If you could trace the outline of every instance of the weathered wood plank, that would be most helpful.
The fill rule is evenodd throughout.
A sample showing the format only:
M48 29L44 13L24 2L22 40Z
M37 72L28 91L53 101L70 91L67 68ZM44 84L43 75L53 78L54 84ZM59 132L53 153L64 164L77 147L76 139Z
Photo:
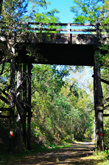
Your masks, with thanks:
M109 115L109 114L103 114L104 117L108 117Z
M0 108L0 111L9 111L13 109L10 108Z
M0 118L10 118L10 115L5 116L7 115L0 115ZM16 116L18 115L14 115L14 118L18 117ZM28 115L26 115L26 118L28 118ZM33 115L29 116L32 117L32 116Z

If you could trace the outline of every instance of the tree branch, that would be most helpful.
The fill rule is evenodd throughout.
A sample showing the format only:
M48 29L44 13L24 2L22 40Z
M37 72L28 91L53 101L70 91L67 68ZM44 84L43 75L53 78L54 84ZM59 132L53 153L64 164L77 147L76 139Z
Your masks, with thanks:
M105 80L101 78L101 81L107 84L108 85L109 85L109 81Z
M109 105L108 105L104 107L104 109L105 111L107 107L108 109Z
M9 61L9 60L14 58L18 56L18 54L14 55L15 56L12 55L11 57L4 59L3 58L0 62L0 64L4 64L4 63Z
M105 104L105 103L109 102L109 98L105 98L107 99L103 100L101 105Z
M0 96L0 99L6 103L6 104L10 105L10 103L7 99L2 96Z
M4 91L6 90L1 90L0 88L0 93L2 93L7 97L8 97L9 100L10 98L9 94Z
M1 76L3 73L4 68L5 64L4 62L2 65L2 69L0 73Z
M102 82L107 83L105 84L109 85L109 81L105 80L98 76L98 78L100 78ZM94 78L94 75L91 76Z

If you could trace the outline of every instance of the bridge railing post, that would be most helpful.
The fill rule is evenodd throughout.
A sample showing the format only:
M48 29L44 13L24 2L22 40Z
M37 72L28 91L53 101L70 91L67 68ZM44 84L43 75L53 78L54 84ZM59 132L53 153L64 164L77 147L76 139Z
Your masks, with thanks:
M97 23L96 26L96 36L97 38L96 43L98 49L100 45L100 23Z
M40 31L40 42L42 42L42 22L39 23Z
M70 21L68 24L68 43L70 43Z

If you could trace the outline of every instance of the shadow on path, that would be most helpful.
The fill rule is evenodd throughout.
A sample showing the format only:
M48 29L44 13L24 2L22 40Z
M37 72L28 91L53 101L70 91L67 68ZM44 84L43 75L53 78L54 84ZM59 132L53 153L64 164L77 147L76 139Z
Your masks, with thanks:
M94 146L95 145L91 142L87 143L83 142L82 143L78 143L72 144L72 146L68 148L58 149L52 151L40 153L37 154L33 153L27 156L20 161L15 162L7 164L10 165L42 165L53 165L57 164L64 165L94 165L92 164L97 165L95 164L99 163L94 160L90 159L87 159L85 158L93 154Z

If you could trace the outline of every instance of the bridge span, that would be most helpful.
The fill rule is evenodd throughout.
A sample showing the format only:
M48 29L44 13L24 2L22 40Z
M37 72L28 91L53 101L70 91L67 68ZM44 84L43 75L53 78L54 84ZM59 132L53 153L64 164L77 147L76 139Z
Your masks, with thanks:
M101 34L104 41L105 41L109 38L105 35L107 28L104 32L102 29L102 26L98 24L94 25L85 24L85 25L81 24L61 23L43 23L27 22L23 22L18 24L20 25L14 26L14 28L12 32L13 37L16 42L17 43L15 48L24 63L26 60L27 62L31 61L31 63L53 64L70 65L76 65L93 66L94 64L94 56L95 52L98 47L98 43ZM34 54L31 58L26 56L28 47L31 47L31 49L35 50L36 56L36 58ZM11 41L12 43L12 38Z
M72 65L76 65L93 66L94 64L94 54L96 47L97 40L96 37L96 27L92 25L76 25L68 23L69 24L44 24L40 23L37 28L35 26L34 28L30 27L29 30L32 30L27 34L23 36L25 36L27 45L31 43L33 48L33 49L37 49L37 51L40 55L38 59L38 62L37 60L33 60L34 63L53 64ZM25 55L24 49L23 49L24 50L19 53ZM37 32L38 33L33 33L33 31ZM30 23L29 26L31 25ZM34 25L33 23L32 26Z

